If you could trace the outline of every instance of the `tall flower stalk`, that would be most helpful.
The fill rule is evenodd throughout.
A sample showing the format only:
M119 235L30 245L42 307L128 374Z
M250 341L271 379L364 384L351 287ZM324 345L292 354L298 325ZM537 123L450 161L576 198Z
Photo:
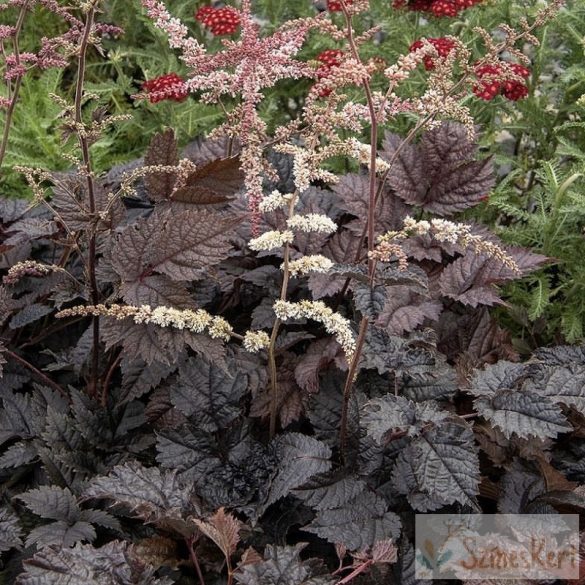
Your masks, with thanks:
M26 0L21 6L15 28L9 31L10 27L6 27L6 37L9 33L12 37L14 68L14 78L11 79L12 75L5 75L8 91L7 106L4 122L4 128L0 144L0 171L5 157L14 112L18 99L24 73L21 63L19 40L30 0ZM0 37L0 48L5 61L7 57L4 43L5 38Z
M100 0L91 0L87 6L83 33L79 49L74 108L74 120L79 129L83 127L82 108L84 93L84 86L87 54L90 36L94 25L95 12ZM77 132L78 140L82 156L82 172L85 178L90 212L92 217L96 218L96 207L95 186L88 140L85 132ZM88 237L88 265L91 301L95 306L99 303L100 297L96 274L96 241L95 224L90 226ZM88 391L90 395L96 395L99 373L99 348L100 340L99 317L92 316L92 334L93 342L89 386Z

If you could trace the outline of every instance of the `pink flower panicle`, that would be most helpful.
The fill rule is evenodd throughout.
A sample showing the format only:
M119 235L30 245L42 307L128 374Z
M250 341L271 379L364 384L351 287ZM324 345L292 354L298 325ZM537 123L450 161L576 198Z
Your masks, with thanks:
M195 19L200 22L211 31L212 34L217 36L226 35L231 35L237 31L241 23L241 19L239 11L232 7L228 6L221 8L217 8L209 6L203 6L196 11L195 15Z
M4 40L10 38L15 35L16 31L16 27L5 25L0 25L0 40Z
M189 94L186 84L182 77L175 73L170 73L146 81L142 84L142 88L146 93L150 102L154 104L164 100L169 100L179 102L184 101Z

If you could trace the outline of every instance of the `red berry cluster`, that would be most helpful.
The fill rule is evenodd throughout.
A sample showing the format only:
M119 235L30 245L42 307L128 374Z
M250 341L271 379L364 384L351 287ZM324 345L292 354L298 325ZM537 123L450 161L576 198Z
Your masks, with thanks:
M496 76L500 76L504 73L500 65L489 64L477 67L475 70L479 83L474 86L473 90L476 96L486 101L490 101L495 97L500 94L510 100L515 101L525 98L528 94L528 89L525 83L517 80L498 81ZM530 75L529 69L519 64L512 63L508 65L512 72L526 80Z
M434 46L437 51L440 58L446 57L455 47L455 42L450 39L441 37L439 38L428 38L426 39L430 44ZM433 70L435 67L435 58L429 55L428 55L423 58L423 63L426 70ZM418 40L410 45L409 51L413 52L423 47L423 40Z
M217 36L234 34L237 30L241 23L239 11L232 7L215 8L210 6L202 6L195 14L195 19L200 22L206 27L209 28L212 34Z
M327 0L327 10L331 12L341 12L342 10L342 5L340 1L341 0ZM344 0L344 2L346 6L350 6L352 4L352 0Z
M455 17L462 11L472 6L481 2L483 0L393 0L393 8L401 8L405 7L409 10L430 13L437 17Z
M146 81L142 85L142 89L147 93L150 103L156 103L165 100L170 100L180 102L186 99L189 93L185 85L184 79L175 73L171 73Z
M336 49L329 49L320 53L316 58L321 64L317 70L317 75L318 79L322 79L328 77L332 68L339 66L341 63L341 58L343 54L343 51ZM326 97L331 93L331 89L325 88L319 92L320 97Z

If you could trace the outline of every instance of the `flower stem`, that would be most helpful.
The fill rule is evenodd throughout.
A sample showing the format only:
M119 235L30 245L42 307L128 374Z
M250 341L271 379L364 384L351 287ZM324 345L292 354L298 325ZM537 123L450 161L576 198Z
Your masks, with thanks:
M64 389L35 367L26 360L13 352L6 349L4 353L16 361L29 370L41 381L58 392L63 396L67 397L67 393Z
M205 580L203 576L199 562L193 546L194 544L194 538L187 538L186 542L189 552L189 556L197 574L199 582L199 585L205 585Z
M270 409L269 436L271 439L275 436L278 411L278 404L279 400L278 391L277 373L275 353L276 342L281 323L280 319L276 318L272 331L268 349L270 381ZM284 247L283 272L283 281L281 287L280 300L286 300L290 275L289 269L290 255L290 244L286 243ZM294 210L298 193L295 191L290 200L288 210L288 219L292 218L294 214Z
M363 85L370 117L370 165L367 228L367 238L368 252L373 252L375 243L375 211L377 195L377 182L376 171L377 149L378 125L374 102L368 79L364 79ZM361 320L356 345L356 350L350 363L344 387L341 418L340 423L340 448L342 459L345 457L347 438L348 412L353 386L369 323L368 317L363 316ZM359 62L361 61L354 38L352 18L343 0L340 0L346 22L347 35L346 37L353 57ZM374 260L368 255L368 274L372 284L376 267Z
M83 99L87 52L97 4L100 0L93 0L88 9L84 30L80 45L74 107L76 124L80 127L83 123L82 114L82 103ZM79 145L81 149L89 203L89 210L93 220L95 221L96 208L95 189L88 141L84 132L78 132ZM88 248L88 266L90 285L90 292L92 303L96 306L99 302L99 292L96 275L96 244L95 223L90 224ZM99 369L99 343L100 339L99 322L99 317L95 316L92 319L93 340L92 355L88 393L91 397L97 393Z
M4 128L0 145L0 169L2 166L5 155L14 112L22 83L22 75L18 75L11 93L10 94L10 103L6 113ZM21 31L28 6L30 0L26 0L21 7L16 26L16 30L13 43L16 66L20 66L20 60L19 37Z

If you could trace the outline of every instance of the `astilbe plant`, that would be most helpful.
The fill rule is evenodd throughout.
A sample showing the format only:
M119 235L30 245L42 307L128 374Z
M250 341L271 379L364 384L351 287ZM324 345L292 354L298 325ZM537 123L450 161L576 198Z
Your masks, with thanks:
M58 97L68 134L77 140L80 155L71 174L21 168L35 195L34 203L1 199L3 285L0 289L1 358L0 463L0 552L6 552L6 574L20 584L59 583L63 576L126 584L215 583L269 584L413 582L413 550L409 541L414 511L481 510L491 498L508 514L583 504L576 482L585 481L581 464L571 462L580 452L579 417L585 415L585 356L581 348L539 349L528 363L520 363L507 335L490 317L487 307L504 303L495 285L517 279L548 260L525 249L506 246L480 224L455 220L456 215L485 201L494 183L491 160L477 156L475 125L465 100L500 93L509 99L522 98L527 59L517 46L535 41L531 31L554 17L562 2L553 1L516 30L504 24L499 42L480 29L486 52L476 56L458 37L414 39L410 50L391 65L361 59L361 48L378 31L360 29L367 0L330 2L323 14L286 23L266 37L247 0L238 7L198 9L196 23L225 38L216 53L198 43L160 0L142 0L143 9L179 52L189 74L147 81L141 94L152 102L185 99L188 93L220 108L226 119L211 135L180 150L171 128L154 136L143 160L98 177L92 170L91 147L112 120L91 107L84 85L86 55L96 37L99 2L80 3L76 13L80 24L74 103ZM260 112L265 90L285 79L313 80L298 117L271 132ZM305 63L297 57L309 32L323 35L336 45ZM402 90L419 67L427 70L428 86L421 94L406 99ZM337 156L351 160L358 172L338 176L326 165ZM412 121L406 136L391 131L402 117ZM371 89L374 75L384 79L385 91ZM515 61L500 61L504 51Z

